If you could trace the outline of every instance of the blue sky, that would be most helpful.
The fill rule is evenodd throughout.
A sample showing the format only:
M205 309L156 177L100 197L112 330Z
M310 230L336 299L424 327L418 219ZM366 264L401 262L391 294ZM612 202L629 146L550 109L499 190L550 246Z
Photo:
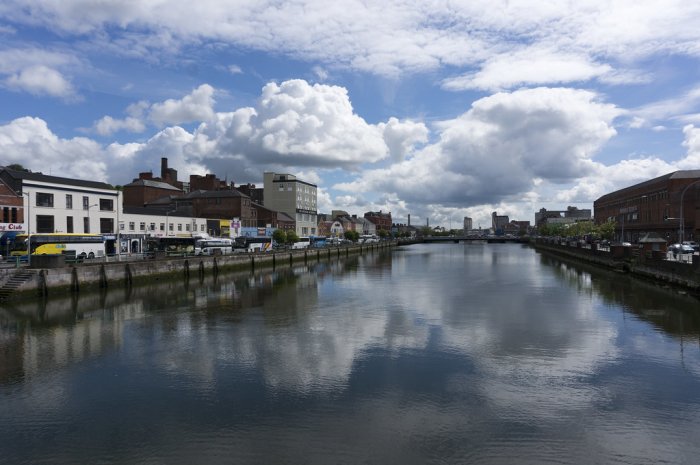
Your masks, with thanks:
M184 181L191 174L213 173L239 183L261 183L264 170L292 173L319 185L319 210L343 209L358 214L371 210L391 211L395 220L457 226L465 215L474 218L474 225L489 226L491 211L532 222L538 209L592 208L592 201L604 193L679 169L700 169L700 4L676 1L402 1L214 1L4 0L0 6L0 164L20 163L33 171L125 184L144 171L159 172L160 158L166 156Z

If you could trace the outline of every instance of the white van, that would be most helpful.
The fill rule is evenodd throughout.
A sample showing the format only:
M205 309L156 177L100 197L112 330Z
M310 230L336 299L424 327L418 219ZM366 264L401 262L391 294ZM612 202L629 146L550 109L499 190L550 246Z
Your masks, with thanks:
M361 244L377 243L379 242L379 238L375 235L361 235L358 240L358 243Z
M305 249L309 247L310 245L310 238L308 237L301 237L297 242L293 243L292 248L293 249Z

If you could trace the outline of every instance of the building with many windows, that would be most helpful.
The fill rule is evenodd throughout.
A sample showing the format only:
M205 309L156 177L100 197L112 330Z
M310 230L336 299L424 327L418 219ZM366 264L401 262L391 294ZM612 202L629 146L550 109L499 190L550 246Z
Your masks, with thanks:
M535 226L540 227L547 224L570 224L581 221L590 221L592 217L590 209L582 209L572 206L568 206L566 210L546 210L544 207L535 213Z
M2 181L14 191L23 196L23 210L27 213L22 215L26 223L26 229L33 233L52 233L56 232L75 233L90 233L113 234L117 232L118 211L120 192L109 184L93 181L87 181L46 175L39 173L2 168L0 174Z
M671 242L678 242L684 240L697 240L700 236L700 170L683 170L670 173L602 196L594 202L594 218L597 225L611 220L616 222L616 238L620 241L636 242L646 233L655 233Z
M295 175L264 172L264 207L283 212L295 219L296 225L295 230L298 236L303 236L317 235L318 222L317 217L317 185L297 179Z
M465 234L472 230L473 228L473 222L472 218L468 217L464 217L463 220L463 229Z
M506 215L498 215L497 212L492 212L492 228L496 234L502 234L504 229L509 223L509 217Z

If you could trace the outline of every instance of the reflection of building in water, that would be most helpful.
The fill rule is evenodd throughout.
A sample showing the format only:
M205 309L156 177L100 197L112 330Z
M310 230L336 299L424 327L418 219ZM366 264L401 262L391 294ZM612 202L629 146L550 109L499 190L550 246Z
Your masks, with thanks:
M34 376L46 370L54 371L58 368L90 358L101 356L121 345L122 339L122 325L110 319L88 317L87 319L76 320L73 325L62 325L46 328L19 323L11 327L3 325L1 329L0 348L0 383L4 383L20 377L29 377Z

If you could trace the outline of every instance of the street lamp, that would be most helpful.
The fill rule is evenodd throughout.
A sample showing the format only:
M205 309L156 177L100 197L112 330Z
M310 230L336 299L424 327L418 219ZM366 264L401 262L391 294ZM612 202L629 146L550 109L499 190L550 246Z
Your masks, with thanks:
M23 192L22 194L27 196L27 266L31 265L30 264L31 248L31 196L30 192Z
M90 208L97 206L99 205L97 204L92 204L87 207L88 215L88 231L85 232L87 233L91 233L91 221L90 212Z

